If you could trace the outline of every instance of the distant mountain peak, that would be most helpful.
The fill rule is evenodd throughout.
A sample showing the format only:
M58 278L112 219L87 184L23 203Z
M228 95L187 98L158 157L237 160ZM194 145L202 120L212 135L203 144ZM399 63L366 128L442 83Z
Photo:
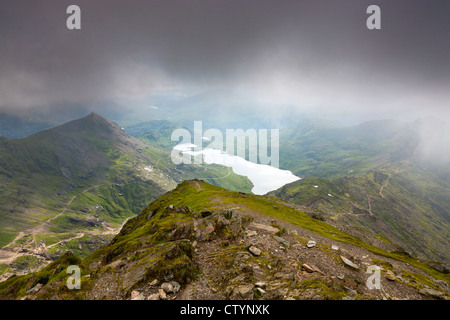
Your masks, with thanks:
M93 112L82 118L74 120L50 129L39 132L33 135L36 139L47 139L48 136L59 137L58 140L64 136L69 136L70 138L83 139L87 142L92 138L101 140L111 142L118 146L119 145L127 150L127 152L133 152L132 148L141 148L145 145L143 142L131 136L121 128L118 124L103 117L95 112Z
M115 123L103 117L97 113L95 112L91 112L91 113L84 117L80 119L76 120L73 121L77 121L82 120L89 121L93 121L97 122L98 121L103 122L107 122L107 123L115 125Z
M99 120L103 120L110 121L108 120L97 113L93 111L90 114L83 118L88 119Z
M125 134L121 128L115 123L105 118L94 112L91 112L90 114L80 119L74 120L64 124L55 128L60 132L80 132L85 131L90 132L94 132L98 134L108 134L117 133L121 135Z

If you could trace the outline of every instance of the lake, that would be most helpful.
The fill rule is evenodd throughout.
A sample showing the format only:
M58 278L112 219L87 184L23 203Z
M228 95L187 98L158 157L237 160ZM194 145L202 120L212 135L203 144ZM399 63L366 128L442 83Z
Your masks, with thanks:
M262 195L279 188L287 184L301 179L288 170L283 170L271 166L254 163L237 156L230 155L220 150L206 148L198 151L191 150L197 146L189 143L187 144L179 144L173 148L180 151L184 154L195 156L196 155L202 154L204 163L209 164L217 164L232 168L233 172L239 175L245 176L252 182L254 186L252 190L254 194Z

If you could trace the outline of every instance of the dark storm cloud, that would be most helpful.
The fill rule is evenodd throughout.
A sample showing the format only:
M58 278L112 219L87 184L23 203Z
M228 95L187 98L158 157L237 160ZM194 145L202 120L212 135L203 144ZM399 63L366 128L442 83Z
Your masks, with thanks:
M3 0L0 5L0 32L2 45L0 49L0 106L15 107L45 106L68 103L80 103L101 100L141 100L160 89L176 87L232 87L255 95L263 101L289 103L301 108L323 108L350 111L385 110L402 113L408 111L445 113L450 102L448 91L450 84L450 5L448 1L302 1L226 0L112 1L31 1ZM69 32L66 27L66 8L71 4L80 5L82 13L82 30ZM382 29L370 31L366 27L366 8L371 4L380 5L382 14Z

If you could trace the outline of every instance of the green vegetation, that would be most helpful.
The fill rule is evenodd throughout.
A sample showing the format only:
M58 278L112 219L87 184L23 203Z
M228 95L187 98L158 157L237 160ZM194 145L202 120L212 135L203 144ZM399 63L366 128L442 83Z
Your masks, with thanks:
M0 247L10 243L21 230L44 225L44 234L24 236L15 243L16 248L45 242L53 258L69 249L81 258L65 257L80 262L89 289L91 280L106 271L108 264L124 258L136 262L135 271L145 267L146 276L162 279L169 269L178 279L195 278L199 271L192 262L192 248L171 233L174 229L184 226L183 232L191 232L193 215L206 210L220 211L238 207L247 213L277 218L334 240L359 246L380 256L407 263L438 279L449 281L449 276L429 267L432 263L419 260L401 248L432 260L448 262L448 213L450 209L450 183L431 169L411 159L405 125L393 122L375 122L352 128L335 128L318 123L302 123L283 133L280 153L281 165L304 178L265 196L257 196L250 193L253 186L247 178L235 174L228 168L216 165L174 165L170 160L170 150L174 143L169 140L173 125L163 122L139 136L141 142L124 134L118 126L94 114L83 119L19 140L0 138L0 178L4 181L0 187ZM22 297L37 281L50 282L61 276L61 270L44 268L41 273L8 279L12 289L2 284L0 291L8 295L20 287ZM396 248L386 251L332 226L324 221L342 223L356 227L382 241L383 247ZM317 289L324 298L341 299L344 294L342 288L329 286L325 281L315 279L301 284L303 288ZM40 260L32 256L21 256L11 265L17 268L32 269L39 266ZM405 279L430 286L422 275L405 273ZM373 259L374 263L392 271L392 264L382 259ZM117 228L129 218L120 233L114 237L104 231ZM273 197L309 208L307 214ZM224 244L222 252L227 260L226 252L245 249ZM90 265L101 261L104 266L91 274ZM232 238L232 231L225 227L216 231ZM329 254L330 249L319 244L317 248ZM263 253L258 259L261 263L270 258ZM189 210L173 211L168 207L178 208L189 207ZM82 295L63 291L66 297ZM279 237L286 231L277 225ZM0 266L0 273L6 272L7 266Z
M285 228L282 227L275 223L272 223L272 226L280 230L274 235L278 236L282 236L286 231Z
M422 129L443 126L437 121L425 119L410 124L387 120L372 121L351 127L337 127L318 120L305 120L284 129L280 137L280 166L292 171L303 179L285 186L269 194L295 204L303 205L316 211L316 218L334 220L362 229L388 244L400 246L422 258L449 264L448 250L450 199L450 176L447 156L437 151L434 157L422 154L420 146L427 142L419 139Z
M449 281L450 277L439 272L431 268L427 264L409 256L399 252L387 252L375 246L368 244L356 237L343 232L336 228L326 223L313 218L305 213L284 205L277 203L277 209L273 207L275 203L270 197L232 192L218 187L207 184L201 181L186 181L181 184L173 191L157 199L138 216L127 223L122 230L121 234L126 234L141 224L147 216L149 212L163 208L171 204L176 207L182 205L189 206L192 210L196 210L200 211L206 208L217 209L219 210L228 207L238 207L249 212L256 212L262 215L270 216L280 218L294 225L297 225L315 232L321 235L334 240L352 244L366 249L376 254L408 263L420 269L436 278ZM142 231L142 227L138 229Z
M12 241L17 235L18 233L1 232L0 235L0 247L2 247L6 245Z
M11 266L18 269L25 270L34 269L39 266L40 262L40 261L37 257L29 255L24 255L17 258L12 262Z
M10 278L6 281L0 283L0 292L2 292L3 297L15 298L25 296L27 291L39 284L45 285L51 283L67 276L66 270L69 265L78 265L82 261L77 257L70 253L66 253L40 271L22 276L15 276Z
M380 259L375 259L373 258L372 260L374 264L383 268L386 270L390 270L393 271L394 269L391 263L388 262Z
M283 130L280 139L280 166L290 170L300 177L320 177L331 179L351 175L363 174L371 169L384 165L392 159L401 160L409 157L412 151L406 147L411 143L408 139L412 137L409 126L399 122L388 120L373 121L352 127L339 127L317 120L304 120Z
M43 242L47 246L53 245L65 239L68 239L73 237L77 234L73 233L65 233L61 234L40 234L35 236L35 238L36 242L41 243Z
M419 273L411 272L403 270L401 273L402 278L408 281L408 285L412 286L420 290L421 289L426 286L435 290L441 290L441 288L433 281L432 281L427 277Z
M403 169L395 168L380 170L372 170L363 175L351 177L344 177L333 180L311 177L289 184L269 194L295 204L306 206L316 211L316 218L341 221L347 224L359 227L377 238L392 246L397 245L424 258L446 262L449 258L447 253L449 222L444 213L450 211L450 186L444 183L440 184L439 179L431 173L422 171L413 166L408 169L408 164L403 164ZM445 196L442 192L448 192Z
M5 264L0 264L0 275L1 275L7 272L9 268L9 266Z
M404 262L421 270L435 278L450 282L450 277L429 267L423 262L400 253L388 252L371 245L324 222L318 220L279 201L275 202L270 197L247 194L226 190L199 180L192 180L181 183L177 188L155 200L137 216L128 220L120 232L108 245L104 246L82 260L72 255L72 259L78 259L76 264L81 268L85 283L81 291L69 292L61 282L58 286L59 297L66 299L82 298L92 288L93 282L105 273L124 288L132 288L134 282L116 277L115 265L123 260L134 263L128 272L142 275L135 281L148 281L156 278L160 280L171 273L175 280L183 283L188 279L195 279L200 271L193 261L194 248L189 240L196 239L195 233L206 227L207 223L194 227L194 219L198 219L205 210L222 212L225 218L228 209L238 206L247 215L241 218L250 221L252 214L270 217L276 217L334 240L352 244L368 250L378 255ZM60 268L55 272L55 262L52 267L47 267L38 273L10 279L0 285L0 293L4 296L12 295L14 289L22 295L39 281L54 281L60 277ZM317 278L302 282L297 289L302 290L312 289L326 299L342 299L347 293L342 286ZM240 251L248 255L245 245L223 245L217 252L211 252L211 258L217 263L224 264L229 271L226 276L231 279L239 274L238 270L234 270L234 258ZM257 257L248 257L261 266L273 265L274 258L266 252ZM425 284L432 281L422 275L403 273L406 278ZM220 227L218 223L214 228L216 233L224 236L233 232L230 224ZM391 269L392 265L385 260L373 259L374 263L382 266L386 269ZM331 255L330 250L325 246L318 245L319 249ZM90 266L101 263L94 269Z
M379 234L375 234L374 237L376 237L376 238L385 242L389 244L393 244L390 240Z
M310 278L312 279L305 280L300 284L300 288L304 290L309 289L314 289L318 291L316 292L326 300L340 300L347 295L343 285L338 285L334 284L332 285L328 283L322 278Z
M104 227L117 228L128 218L139 214L148 204L183 180L198 177L211 183L235 190L249 192L253 186L247 178L235 174L225 167L216 165L200 165L190 166L173 164L170 158L170 149L165 149L168 145L161 144L147 134L143 140L154 144L146 144L125 134L119 126L95 114L22 139L10 139L0 138L0 191L2 195L0 202L0 247L8 244L15 238L19 231L41 226L44 222L58 215L34 239L30 236L21 238L15 243L15 247L38 244L43 241L49 246L61 241L61 243L48 249L51 256L59 255L71 248L78 256L85 257L104 243L109 237L89 238L85 237L67 242L62 240L74 237L74 233L98 230L99 234L105 231ZM170 139L170 134L161 130L159 139Z

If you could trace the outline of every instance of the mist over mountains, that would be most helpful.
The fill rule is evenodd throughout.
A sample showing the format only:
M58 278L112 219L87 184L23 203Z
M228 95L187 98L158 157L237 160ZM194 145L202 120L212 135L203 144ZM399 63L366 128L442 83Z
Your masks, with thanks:
M159 0L105 1L77 0L81 13L81 30L66 27L68 1L43 1L3 0L0 5L0 27L3 45L0 49L0 299L132 299L136 300L215 299L450 299L450 92L450 43L448 39L450 7L449 1L377 0L381 15L381 29L367 29L368 1L251 0L209 1ZM201 121L203 130L279 129L279 150L273 150L270 137L268 152L279 151L279 168L296 179L264 195L251 193L261 184L278 180L262 174L251 180L249 171L234 172L231 166L204 163L174 163L172 150L180 141L171 140L174 130L193 133L195 121ZM84 285L80 292L69 291L64 282L68 265L79 265ZM366 284L366 267L379 265L383 290L373 291ZM208 144L202 132L199 143ZM245 152L255 151L246 144Z
M109 112L122 113L151 106L154 98L163 95L176 97L220 89L242 93L277 110L282 105L293 105L297 111L339 115L348 118L358 115L366 118L358 121L385 118L398 118L411 121L429 114L448 120L449 54L450 47L447 38L449 8L447 1L435 0L430 4L419 1L397 1L395 5L390 1L380 0L378 4L383 12L383 29L373 32L366 27L368 2L362 1L285 1L275 3L271 1L232 1L228 3L201 1L195 3L134 0L125 4L118 2L81 0L78 4L83 12L83 27L79 32L68 30L65 25L67 4L47 0L29 4L9 0L2 3L1 20L4 39L9 45L0 50L0 59L4 62L0 82L1 108L32 111L47 110L57 114L72 113L64 122L80 117L92 110L114 120ZM76 108L83 112L73 115Z
M409 219L417 212L435 212L444 225L449 221L446 191L449 187L449 158L444 149L449 136L444 134L449 127L443 122L433 118L424 118L409 124L393 120L381 120L366 122L356 126L340 127L327 120L312 120L306 118L300 122L281 127L280 148L281 168L289 170L304 180L292 185L302 185L307 177L354 179L361 193L371 192L371 188L356 180L375 169L387 177L396 174L400 180L398 185L388 184L389 179L379 182L378 190L384 183L386 190L392 187L399 192L401 184L417 184L416 188L396 195L398 201L409 202L408 197L415 192L426 201L431 201L431 208L425 202L419 205L408 204L402 209L391 209L389 215L398 210ZM89 116L33 135L23 139L2 139L3 153L2 157L4 181L10 188L6 202L10 208L21 207L19 197L13 195L12 183L21 179L21 175L33 174L49 181L48 186L55 185L52 190L40 187L42 197L48 192L72 192L78 189L114 179L116 185L123 185L117 175L119 168L124 165L121 154L127 157L134 153L135 160L130 162L129 174L134 171L134 176L124 177L135 185L135 179L143 179L142 173L149 168L162 170L163 176L153 176L147 183L152 183L156 189L154 197L174 187L176 182L181 181L190 170L192 177L198 177L199 171L188 164L184 168L170 164L170 150L178 143L169 139L174 129L182 126L167 120L143 122L126 127L137 139L129 135L118 125L92 112ZM209 171L201 176L216 183L243 191L248 190L242 179L225 181L214 180L215 172ZM368 228L374 232L384 232L383 236L396 240L405 248L409 248L407 238L399 241L394 230L389 231L391 223L381 219L387 225L379 229ZM183 114L178 112L179 117L187 124L198 114L204 114L202 109ZM443 247L437 241L424 247L417 243L413 251L425 253L433 246ZM33 188L37 188L34 181L41 184L40 179L28 179L29 187L20 191L33 194ZM237 127L245 127L245 123L252 123L247 117L233 117ZM155 153L146 160L141 150L146 149L150 145ZM325 210L338 214L342 204L333 204ZM276 195L287 200L293 196L285 197L289 186L285 186ZM136 204L140 196L130 194L125 200ZM361 198L358 207L375 206L375 200L370 204ZM21 166L12 164L16 158L29 159ZM389 204L379 204L379 212L389 212ZM445 254L435 255L431 254L430 258L447 261ZM309 197L298 203L304 205L304 200L316 208L317 204ZM420 224L413 223L411 229L424 227L422 219ZM35 203L24 202L26 207L34 207ZM429 230L424 238L432 237L433 231ZM117 190L110 197L123 193ZM252 120L261 124L257 117ZM49 155L56 152L54 159ZM139 193L144 195L144 188ZM51 148L46 151L42 148Z

